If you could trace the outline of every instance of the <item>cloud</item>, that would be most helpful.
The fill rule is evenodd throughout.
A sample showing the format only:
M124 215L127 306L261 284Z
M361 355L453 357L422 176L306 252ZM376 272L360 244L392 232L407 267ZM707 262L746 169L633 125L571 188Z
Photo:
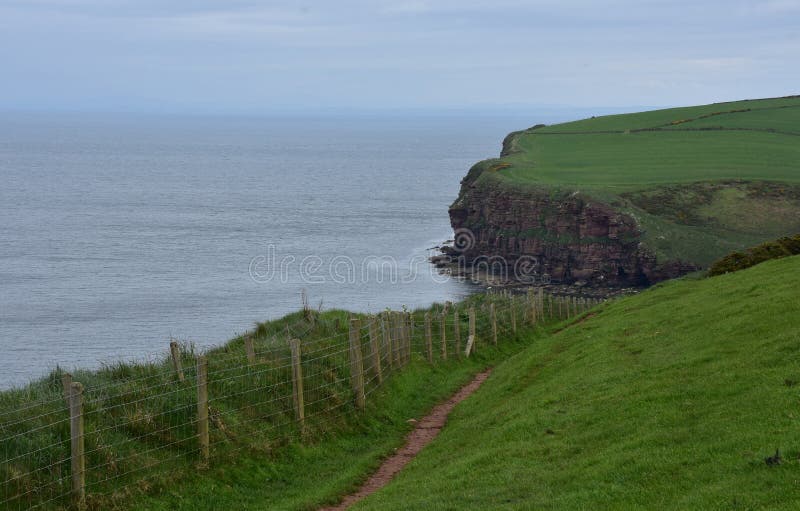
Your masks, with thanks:
M228 109L256 104L309 105L419 106L428 107L516 102L574 104L588 102L607 105L689 103L710 94L760 96L760 89L792 89L800 81L794 60L800 41L797 31L800 0L768 0L761 2L662 0L611 0L601 4L588 0L545 1L541 0L355 0L288 2L268 0L4 0L0 6L0 63L4 71L0 86L0 108L42 104L94 105L128 101L132 109L143 94L157 98L160 104L183 104L187 99ZM685 75L692 75L692 90L679 86Z

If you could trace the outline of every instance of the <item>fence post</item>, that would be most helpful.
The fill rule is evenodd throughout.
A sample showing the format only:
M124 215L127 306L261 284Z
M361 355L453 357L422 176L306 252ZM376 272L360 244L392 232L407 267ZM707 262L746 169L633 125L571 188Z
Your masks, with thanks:
M446 338L446 310L441 313L440 318L440 324L441 346L441 359L446 362L448 355L447 351Z
M394 356L392 344L392 340L389 327L387 326L387 322L386 313L380 313L381 328L383 339L384 344L387 354L388 366L391 373L394 368Z
M385 320L385 326L388 338L389 358L390 359L389 364L392 369L400 367L397 357L397 348L398 344L397 333L395 327L395 315L394 311L388 311L384 314Z
M295 412L295 416L300 426L302 433L305 428L304 420L305 416L304 409L304 397L301 347L301 343L300 339L291 339L290 344L292 363L292 372L293 400Z
M392 320L393 326L395 355L398 368L402 368L404 364L404 342L401 321L401 312L392 312Z
M408 362L407 358L407 354L410 348L409 332L407 326L408 319L405 312L398 312L398 327L400 342L400 349L401 365L402 367L406 366Z
M497 345L497 325L496 310L495 303L490 303L490 314L492 326L492 341L493 345Z
M74 502L78 508L82 508L85 503L85 472L86 468L85 455L84 422L84 412L83 387L81 383L77 382L72 382L70 386L69 402L70 424L71 456L71 466L72 486Z
M198 421L197 432L201 458L203 462L207 462L209 458L209 418L208 395L208 362L205 356L199 356L197 359L197 417Z
M453 329L454 335L454 347L455 353L457 358L461 359L461 347L460 324L460 320L458 310L455 306L453 310L454 325Z
M256 357L254 345L254 341L252 337L248 335L244 339L244 343L246 354L247 360L249 365L254 365L256 362Z
M170 350L173 366L177 374L179 382L185 382L185 377L182 365L180 347L176 341L170 341Z
M477 341L476 336L476 314L475 307L471 306L469 310L469 332L466 349L465 350L465 354L468 358L471 353L475 351L475 346Z
M542 287L538 287L538 316L541 318L545 317L544 316L544 292Z
M476 335L476 311L474 307L475 306L471 306L469 310L469 335L475 337Z
M69 407L71 392L72 394L72 375L69 373L63 373L61 377L64 399Z
M355 397L355 403L357 408L361 410L365 409L365 397L362 356L360 342L360 321L354 318L350 320L349 341L350 374L351 384Z
M409 312L403 313L403 322L406 341L406 364L410 363L412 354L413 342L413 315Z
M424 320L425 338L427 359L429 363L433 363L432 339L431 324L431 320L430 313L426 312L424 315Z
M512 299L509 305L510 305L511 321L512 327L512 331L515 335L517 332L517 326L516 305L516 301Z
M370 363L372 375L376 380L379 385L382 384L383 378L381 364L381 355L380 346L378 338L378 330L377 319L371 316L369 326L370 350L371 359Z

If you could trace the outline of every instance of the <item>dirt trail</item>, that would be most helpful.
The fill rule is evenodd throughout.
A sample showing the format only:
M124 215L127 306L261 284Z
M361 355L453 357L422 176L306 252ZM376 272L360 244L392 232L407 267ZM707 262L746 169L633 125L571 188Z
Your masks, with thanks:
M404 446L383 462L379 468L362 486L358 491L347 496L336 506L323 508L319 511L342 511L388 484L397 473L409 462L430 442L436 437L444 426L449 414L455 406L476 391L491 373L491 369L478 374L469 384L463 387L445 402L436 406L431 413L418 422L413 430L407 437Z

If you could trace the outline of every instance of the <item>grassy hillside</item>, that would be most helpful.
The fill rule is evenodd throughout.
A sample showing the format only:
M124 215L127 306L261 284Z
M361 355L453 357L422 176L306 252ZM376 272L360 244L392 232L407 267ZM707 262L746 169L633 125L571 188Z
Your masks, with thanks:
M800 311L800 256L770 261L744 271L703 280L672 281L637 295L606 304L582 321L537 342L518 355L499 365L480 391L456 409L444 431L392 484L354 508L359 510L436 509L798 509L800 502ZM782 464L770 467L764 460L780 448Z
M508 316L512 303L520 317L519 333L542 330L522 323L523 302L498 295L473 295L441 317L442 304L409 313L406 343L399 334L396 314L391 321L361 314L362 326L350 331L347 311L301 311L277 320L258 324L254 330L204 354L207 360L210 457L205 461L198 448L198 353L191 345L183 344L180 355L186 379L181 380L168 357L145 363L117 363L96 371L74 371L72 377L83 384L86 461L86 502L88 510L167 509L309 509L332 501L352 488L398 445L411 426L407 419L420 416L486 367L521 350L531 337L511 334ZM61 370L26 387L0 392L0 510L71 509L70 415L63 395ZM300 339L305 419L301 427L297 419L289 339ZM351 379L351 335L363 354L365 409L358 411ZM458 355L466 344L469 306L476 306L477 353L467 358ZM500 320L498 346L489 346L489 302L495 305ZM433 313L431 361L427 360L424 313ZM440 328L445 324L447 356L442 356ZM376 374L376 357L381 360L381 377ZM460 325L461 339L456 342L455 325Z
M478 163L468 174L468 181L479 186L547 190L556 195L580 192L586 199L603 201L634 218L643 232L642 242L662 260L682 260L705 266L726 253L781 236L800 232L800 96L744 101L599 117L549 126L540 126L511 134L504 143L503 157Z

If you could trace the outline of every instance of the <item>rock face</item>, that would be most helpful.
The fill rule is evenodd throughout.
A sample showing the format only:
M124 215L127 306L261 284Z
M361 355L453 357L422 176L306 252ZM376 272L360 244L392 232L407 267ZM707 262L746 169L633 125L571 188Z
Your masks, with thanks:
M695 266L677 261L659 265L654 254L641 246L641 232L634 218L615 209L611 206L577 193L558 192L550 189L528 190L488 186L484 183L477 185L465 178L459 197L449 210L451 224L456 233L456 244L449 254L461 256L466 266L488 259L506 262L511 280L529 279L532 269L537 277L564 283L585 282L589 284L609 286L643 286L695 270ZM524 266L525 275L519 275ZM499 268L490 262L489 267Z

